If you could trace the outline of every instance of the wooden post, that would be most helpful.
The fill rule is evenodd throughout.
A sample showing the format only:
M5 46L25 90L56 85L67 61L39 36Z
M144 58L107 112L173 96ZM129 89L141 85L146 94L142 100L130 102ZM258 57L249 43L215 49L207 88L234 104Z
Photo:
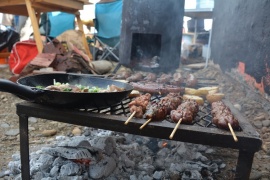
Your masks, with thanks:
M40 53L42 53L43 49L43 44L40 33L37 19L35 10L34 9L32 6L31 0L25 0L26 5L29 17L30 17L33 28L34 35L35 41L37 45L38 51Z
M92 59L93 60L92 54L91 53L89 49L88 43L87 43L83 28L83 24L80 18L80 16L79 11L76 15L78 25L79 29L82 33L83 34L82 37L82 41L84 45L86 53L88 56L91 62Z

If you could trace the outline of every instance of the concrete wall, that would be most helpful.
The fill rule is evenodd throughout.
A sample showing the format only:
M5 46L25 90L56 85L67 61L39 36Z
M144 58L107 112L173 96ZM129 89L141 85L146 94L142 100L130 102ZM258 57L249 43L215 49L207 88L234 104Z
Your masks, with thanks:
M246 66L246 73L253 76L257 82L260 82L262 76L266 76L266 63L270 68L270 0L215 0L215 6L213 16L212 41L211 49L212 53L211 55L214 62L220 64L223 70L227 70L234 67L237 67L239 61L244 62Z

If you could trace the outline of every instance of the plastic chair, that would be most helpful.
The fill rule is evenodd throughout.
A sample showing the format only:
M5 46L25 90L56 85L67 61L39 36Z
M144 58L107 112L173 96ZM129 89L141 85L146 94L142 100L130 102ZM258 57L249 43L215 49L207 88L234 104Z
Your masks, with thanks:
M40 33L44 35L51 39L55 38L64 32L68 30L74 30L75 28L75 15L73 14L57 11L53 11L55 12L50 12L42 14L40 28Z
M103 52L101 56L97 59L105 59L110 55L112 55L118 62L119 60L118 54L114 52L118 50L118 48L120 41L121 26L122 14L122 7L123 3L122 0L114 0L116 1L100 3L96 3L95 8L95 18L94 22L95 24L95 28L97 32L94 36L95 40L100 43L101 47L103 48ZM95 56L95 50L94 52L94 58Z
M75 16L76 15L58 11L54 12L50 12L49 11L48 16L50 23L51 23L49 36L54 37L56 37L64 32L68 30L74 30L75 28Z

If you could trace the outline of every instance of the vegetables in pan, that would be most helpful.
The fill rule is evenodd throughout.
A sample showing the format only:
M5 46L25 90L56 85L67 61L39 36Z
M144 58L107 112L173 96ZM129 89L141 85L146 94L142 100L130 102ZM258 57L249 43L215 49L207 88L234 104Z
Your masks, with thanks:
M54 80L53 85L52 85L45 87L40 86L36 86L36 88L42 89L55 91L68 92L76 92L89 93L93 93L110 92L117 92L124 91L124 88L120 88L114 85L108 85L106 89L95 86L89 87L91 86L84 86L80 84L72 85L71 85L68 83L64 83L56 82L54 78Z

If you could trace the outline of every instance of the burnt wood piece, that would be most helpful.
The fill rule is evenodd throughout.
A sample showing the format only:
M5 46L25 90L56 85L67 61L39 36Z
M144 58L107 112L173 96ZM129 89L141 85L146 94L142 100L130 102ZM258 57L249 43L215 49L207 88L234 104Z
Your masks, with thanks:
M29 164L24 163L29 161L29 151L28 128L28 117L34 117L78 125L103 129L139 135L164 139L168 139L171 132L174 128L175 124L167 121L156 122L152 122L142 130L138 128L146 121L143 119L139 119L129 122L129 125L123 125L129 113L125 111L126 116L120 115L113 115L74 110L62 108L53 108L51 107L28 102L24 102L16 105L17 107L17 113L20 118L20 137L22 164L22 177L29 177ZM174 140L179 141L206 145L217 146L226 148L239 149L239 156L237 164L236 175L235 179L247 179L249 176L253 160L254 153L260 150L262 142L258 134L249 122L248 123L238 111L234 109L232 104L226 101L225 103L231 110L234 115L238 118L242 131L235 131L239 141L235 143L229 131L219 129L188 125L184 124L180 126L180 130L175 133Z

